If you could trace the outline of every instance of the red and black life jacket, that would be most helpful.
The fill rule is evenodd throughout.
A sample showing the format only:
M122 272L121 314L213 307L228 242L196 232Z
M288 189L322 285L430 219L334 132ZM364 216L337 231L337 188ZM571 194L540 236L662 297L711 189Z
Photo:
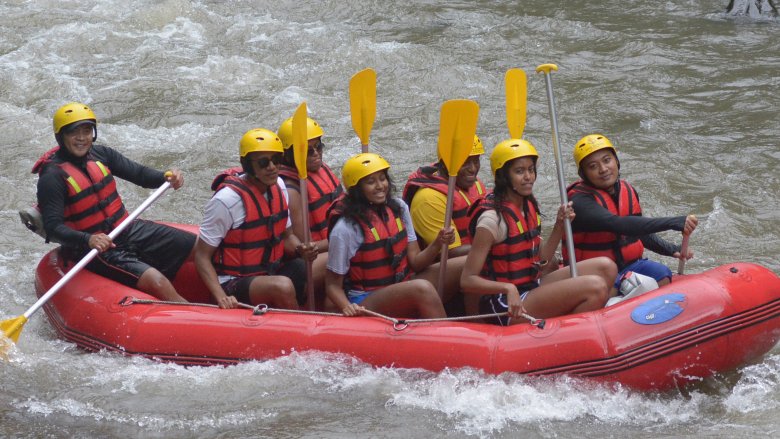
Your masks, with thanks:
M65 174L64 178L66 183L67 191L64 210L64 224L73 229L87 233L109 233L119 225L128 215L123 203L116 189L116 182L108 167L99 161L86 159L86 172L77 166L67 161L60 161L53 157L60 147L56 147L43 154L33 167L33 173L40 173L45 165L52 164L60 168Z
M534 204L528 198L524 198L524 210L512 203L505 201L500 206L500 219L507 224L507 237L504 241L494 244L491 248L481 272L481 276L494 281L511 283L517 286L520 291L531 289L538 286L537 282L539 271L539 254L541 243L541 222L539 214ZM491 194L476 203L471 213L470 231L474 234L479 216L487 210L495 210L497 206Z
M371 291L409 279L411 274L408 266L407 255L408 237L402 218L394 215L391 208L385 204L380 211L373 209L367 209L369 223L362 219L357 221L363 233L363 242L355 254L350 260L349 274L345 280L345 290ZM335 205L331 212L332 225L340 217L342 209L339 205Z
M455 194L453 201L452 218L461 240L462 244L471 244L471 237L469 233L469 209L477 200L485 195L485 190L484 185L478 178L474 185L466 191L456 187ZM411 207L413 198L417 191L422 188L430 188L438 191L446 196L448 193L448 179L442 176L437 173L437 164L421 167L410 175L403 191L402 197L406 204Z
M329 167L323 163L319 170L313 173L308 171L307 176L307 192L309 216L309 227L311 231L312 240L316 241L326 239L328 234L328 227L327 212L331 205L343 192L343 188L339 180ZM280 167L279 173L285 180L290 182L287 189L297 189L299 185L299 178L297 170L291 167L284 165Z
M257 186L240 177L241 168L231 168L218 175L211 186L216 192L226 186L240 195L247 214L242 225L228 232L215 252L212 260L216 271L219 275L248 276L274 274L280 265L284 254L284 244L282 240L288 217L288 207L281 188L276 184L270 186L265 194L260 191Z
M599 232L574 232L573 237L576 261L580 261L601 256L606 256L613 260L621 268L642 257L644 247L639 237L622 235L607 231ZM607 191L596 188L578 180L567 188L568 195L571 199L575 194L585 194L591 197L599 204L613 214L619 216L641 216L641 206L635 189L626 180L619 180L617 202ZM563 260L568 262L568 253L565 241L563 247Z

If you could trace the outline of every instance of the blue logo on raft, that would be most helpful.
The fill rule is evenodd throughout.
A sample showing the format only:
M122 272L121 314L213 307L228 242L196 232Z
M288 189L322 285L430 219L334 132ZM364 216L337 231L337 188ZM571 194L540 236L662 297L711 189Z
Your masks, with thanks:
M686 297L683 293L673 293L657 297L647 301L636 307L631 313L631 317L634 322L644 325L652 325L667 322L683 312L684 308L679 304L685 301Z

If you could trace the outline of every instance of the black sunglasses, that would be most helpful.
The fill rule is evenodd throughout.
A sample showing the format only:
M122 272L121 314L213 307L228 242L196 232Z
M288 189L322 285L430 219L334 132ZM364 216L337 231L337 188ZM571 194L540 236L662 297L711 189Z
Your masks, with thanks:
M308 154L310 155L314 153L315 151L321 154L323 150L324 146L323 142L319 141L317 144L312 147L308 147Z
M259 168L264 169L269 166L272 161L274 165L279 165L283 163L283 154L277 153L269 157L265 157L255 160L250 160L250 162L255 163Z

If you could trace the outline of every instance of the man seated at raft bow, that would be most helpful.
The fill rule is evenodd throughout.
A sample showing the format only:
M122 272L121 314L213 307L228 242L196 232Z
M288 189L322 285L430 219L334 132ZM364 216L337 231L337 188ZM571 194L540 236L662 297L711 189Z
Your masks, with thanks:
M174 189L180 189L184 182L183 174L175 168L166 173L149 168L129 159L114 149L93 143L97 140L97 119L91 108L84 104L73 102L60 107L53 116L54 133L58 146L44 154L34 166L33 172L38 174L37 195L47 239L61 243L63 257L74 261L82 258L93 248L100 252L86 267L90 271L149 294L161 300L186 302L170 283L181 266L191 253L196 239L194 234L150 221L137 219L113 241L108 235L129 215L117 191L115 176L145 188L156 188L168 180Z

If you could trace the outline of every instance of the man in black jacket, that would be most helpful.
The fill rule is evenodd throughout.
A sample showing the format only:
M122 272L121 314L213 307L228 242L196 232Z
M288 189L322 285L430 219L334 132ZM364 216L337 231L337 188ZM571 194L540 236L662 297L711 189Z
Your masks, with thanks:
M168 180L176 190L183 185L183 177L180 171L175 169L165 173L146 167L127 158L112 148L93 144L97 137L97 121L93 112L86 104L70 103L58 108L53 117L54 132L58 145L40 158L32 171L39 174L37 196L47 238L62 243L64 256L70 259L80 259L91 249L96 249L101 253L87 265L87 269L108 278L148 293L162 300L184 301L170 282L193 249L196 235L150 221L136 220L113 242L108 235L128 214L116 189L115 176L146 188L158 187Z

